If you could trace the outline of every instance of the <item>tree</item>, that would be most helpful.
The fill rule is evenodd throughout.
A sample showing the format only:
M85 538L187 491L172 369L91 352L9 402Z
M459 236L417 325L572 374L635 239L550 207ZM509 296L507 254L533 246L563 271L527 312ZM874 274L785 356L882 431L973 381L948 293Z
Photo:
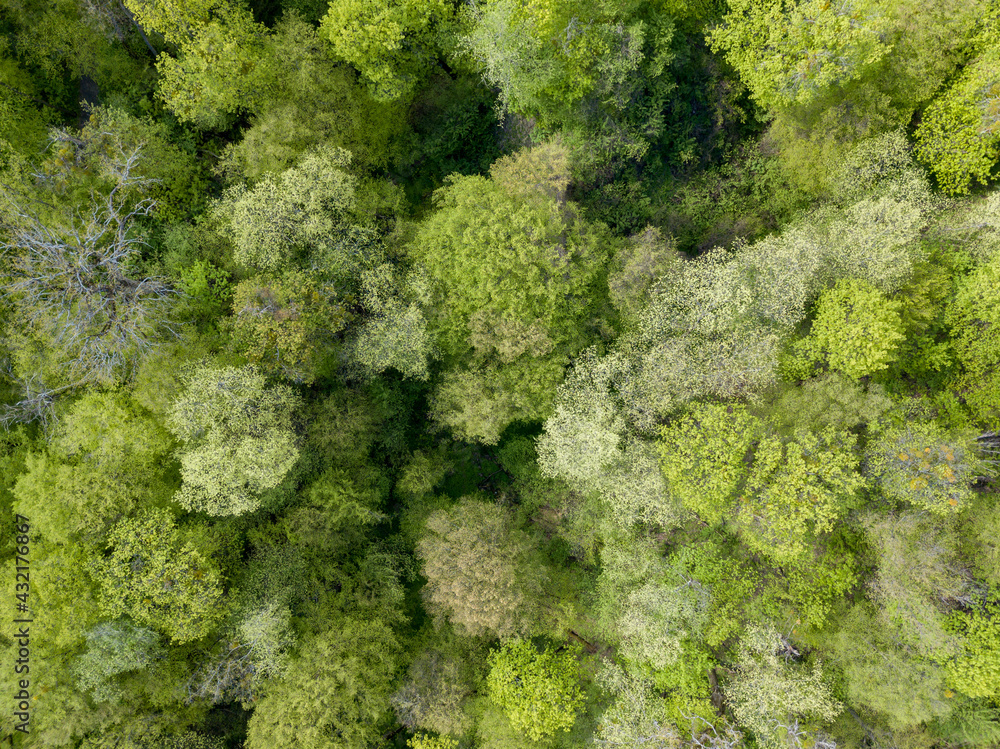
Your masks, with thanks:
M622 641L621 653L628 660L660 672L675 665L682 657L682 643L689 638L697 639L707 622L707 612L710 601L709 591L695 580L687 579L675 580L668 582L650 582L628 593L616 629Z
M992 258L959 281L954 301L946 310L946 319L952 330L953 348L964 370L957 383L966 391L966 399L979 421L986 424L992 423L1000 413L1000 311L1000 254L994 254Z
M852 433L828 428L817 434L806 430L796 431L791 440L765 436L756 447L753 466L741 494L735 521L749 546L781 563L790 562L806 553L809 548L806 538L810 535L832 530L836 522L852 504L852 499L867 482L857 470L860 461L854 449L856 438Z
M266 372L281 375L292 381L310 383L315 377L323 344L331 345L335 335L347 325L350 313L333 284L323 282L316 274L287 268L279 274L261 274L240 283L233 290L233 317L226 321L225 327L232 331L234 340L250 361L259 366Z
M463 710L464 701L474 692L471 669L468 664L439 650L428 650L417 657L409 667L407 680L401 688L394 693L391 699L393 707L400 722L410 730L421 728L444 734L461 735L466 733L470 727L471 719Z
M364 749L381 737L380 725L387 716L392 683L400 662L401 644L392 629L378 617L363 618L340 616L330 621L330 629L304 640L297 655L290 662L284 678L272 684L257 702L247 727L247 749L265 749L293 744L308 749Z
M919 655L941 661L954 655L960 641L948 630L946 615L956 607L972 605L981 589L959 554L960 542L955 529L944 526L940 520L923 513L910 512L896 516L866 518L865 530L876 553L878 568L869 585L872 599L879 607L878 611L887 631L893 632L896 640Z
M411 247L429 276L428 321L451 367L431 406L436 420L455 429L462 437L493 444L511 420L535 420L546 415L569 355L582 349L583 331L604 252L601 227L586 224L564 194L569 175L565 150L557 144L549 144L501 160L492 167L490 180L479 176L449 177L449 183L434 194L438 209L423 222Z
M131 519L124 520L115 525L108 537L109 556L91 559L90 572L101 586L100 606L103 613L114 618L126 614L136 621L166 633L174 643L190 642L206 635L214 628L222 613L219 606L222 596L221 578L213 564L192 544L184 541L167 510L149 510Z
M534 120L547 130L577 131L588 147L576 149L584 159L641 158L664 126L663 110L675 83L667 71L674 56L675 19L661 8L632 2L609 5L601 3L576 3L554 0L524 6L509 0L495 0L465 8L465 26L469 31L459 39L460 48L479 70L485 82L499 92L498 108L501 114L508 110ZM669 9L680 16L678 4Z
M896 349L905 338L900 314L901 302L888 299L867 282L853 279L844 279L820 295L816 307L816 316L809 335L803 343L805 348L814 358L827 361L831 369L838 370L855 380L886 369L896 357Z
M920 124L914 134L917 155L934 174L943 190L951 194L967 193L974 180L985 185L1000 153L1000 112L996 79L1000 56L1000 47L994 43L966 67L956 82L932 101L923 114Z
M395 156L409 126L401 103L386 103L373 101L364 84L348 66L336 63L329 58L329 45L312 23L289 11L286 3L286 10L264 42L270 59L279 61L270 84L263 92L267 99L250 118L251 125L240 140L229 144L222 153L216 169L232 184L258 181L267 174L278 174L291 167L311 150L323 144L344 149L351 153L354 168L361 171L385 166ZM330 6L323 3L323 11Z
M163 650L156 632L143 627L138 627L126 620L120 620L115 622L103 622L86 633L87 651L77 658L74 668L81 689L90 693L95 701L119 701L126 695L114 679L121 674L150 668L158 658L163 657Z
M427 68L436 60L438 43L435 38L452 20L453 6L444 0L421 2L414 0L393 0L389 4L368 0L333 0L325 17L321 21L319 33L331 42L333 55L355 67L365 80L373 97L379 101L388 101L404 97L411 93Z
M531 554L532 545L527 535L514 527L509 511L471 496L458 501L453 507L436 511L426 521L427 534L417 544L417 554L423 564L423 573L428 579L425 594L431 609L447 617L459 629L471 635L509 636L531 632L536 626L543 573Z
M215 369L203 365L186 374L186 391L174 404L168 416L167 425L174 435L186 443L180 454L181 472L184 483L176 499L188 509L218 515L234 515L257 510L261 501L261 493L279 485L299 457L292 425L292 413L299 403L297 396L286 386L267 387L265 380L253 367Z
M528 641L516 640L492 652L489 658L490 669L487 679L487 689L490 700L505 712L514 728L535 742L554 735L559 731L567 731L571 728L584 701L580 685L579 646L569 646L555 650L548 648L541 653Z
M49 542L62 543L81 541L92 543L100 541L112 526L144 502L165 498L173 486L163 470L172 441L162 427L127 397L120 394L91 392L78 399L53 431L47 452L28 455L24 471L14 488L18 511L29 517Z
M987 467L978 456L974 441L948 432L933 422L910 421L904 426L887 428L869 447L869 471L889 497L910 503L936 514L958 513L973 501L974 495L971 486Z
M65 363L61 378L64 383L111 383L125 378L138 359L153 349L161 333L172 331L167 311L171 291L160 279L135 273L136 259L143 242L134 229L137 220L153 211L153 199L136 197L151 183L138 175L142 146L126 148L116 132L104 132L95 151L84 152L92 144L65 133L55 133L54 141L80 158L86 157L108 188L94 191L82 213L71 206L56 206L42 215L28 203L29 195L12 193L9 187L2 187L2 225L5 237L0 244L4 259L3 288L14 300L19 320L31 335L45 342Z
M254 704L268 679L280 678L286 671L289 660L288 651L294 642L294 635L291 631L291 612L288 607L273 601L243 615L222 640L221 648L208 659L189 680L187 686L188 702L204 699L212 703L239 701L245 706Z
M608 749L631 749L638 746L650 749L666 749L676 746L679 738L676 728L670 718L666 701L657 695L652 683L645 679L628 673L615 664L605 664L597 676L598 685L613 695L613 701L604 713L595 735L595 745Z
M832 88L839 87L864 75L892 49L886 37L892 21L879 11L878 2L867 2L858 6L839 3L825 3L818 0L771 2L764 0L738 0L729 4L729 13L709 37L714 52L722 51L760 104L771 110L809 103Z
M820 664L815 664L811 672L790 665L779 657L783 653L795 652L790 643L772 628L758 625L750 629L742 639L739 655L738 677L727 683L724 689L727 701L737 722L753 732L758 741L767 746L777 747L782 745L776 723L785 724L799 716L831 722L845 707L833 697L828 686L824 683Z
M230 121L232 116L242 109L254 110L264 102L263 93L273 78L276 61L268 57L265 42L268 32L264 26L255 22L250 11L224 0L197 0L179 3L174 0L129 0L130 8L143 23L160 32L179 49L177 58L163 53L157 58L160 81L159 96L178 118L204 129L223 129Z
M893 630L884 626L883 622L867 604L861 603L848 612L831 642L832 656L845 674L846 699L850 705L866 707L881 714L891 728L898 730L916 726L923 722L947 716L954 706L945 683L945 670L937 659L923 656L898 638Z
M678 419L663 427L659 447L661 463L670 491L688 508L710 523L717 524L729 513L736 491L746 477L748 453L760 429L759 423L740 405L699 404Z
M252 187L241 184L229 188L213 207L213 213L234 245L234 254L237 261L244 265L270 271L277 270L291 261L296 249L307 248L315 249L335 241L338 233L346 228L343 224L347 214L354 206L356 179L345 171L351 155L339 148L320 147L302 157L297 165L282 172L277 178L267 175Z

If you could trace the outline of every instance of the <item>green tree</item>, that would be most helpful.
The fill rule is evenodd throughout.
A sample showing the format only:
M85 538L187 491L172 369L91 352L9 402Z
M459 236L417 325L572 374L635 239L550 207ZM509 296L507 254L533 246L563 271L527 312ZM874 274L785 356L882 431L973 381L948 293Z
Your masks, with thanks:
M506 713L513 727L535 741L555 735L559 731L567 731L573 726L584 700L580 685L579 647L568 646L555 650L548 648L541 653L528 641L516 640L492 652L489 659L490 670L487 679L488 698Z
M411 93L426 70L435 61L439 44L435 37L451 23L454 12L453 6L444 0L421 2L414 0L393 0L389 4L370 0L333 0L320 26L320 34L331 42L333 56L355 66L366 82L374 99L384 101L398 99Z
M27 516L48 541L58 543L82 540L91 543L99 541L115 523L144 503L165 499L173 484L163 470L172 441L160 425L125 395L114 393L89 393L76 401L53 431L47 451L28 456L24 472L14 488L18 511Z
M279 374L292 381L309 383L315 378L320 352L324 345L332 345L334 338L347 324L349 313L332 284L321 282L316 274L294 269L287 269L279 274L263 274L243 281L233 289L233 317L227 321L226 328L232 332L234 341L250 361L268 373Z
M471 726L471 719L463 710L464 703L473 693L472 669L469 664L454 656L433 648L420 654L410 665L405 684L392 695L392 705L401 723L411 730L422 728L443 734L464 735Z
M856 438L852 433L828 428L819 433L800 430L789 440L772 437L764 437L755 449L753 466L738 503L736 523L748 545L780 562L789 562L807 553L809 535L832 531L835 522L852 506L854 497L867 483L858 470L859 458L854 449Z
M254 110L264 102L263 91L273 78L276 61L268 56L266 44L267 29L256 22L248 10L224 0L198 0L180 3L169 0L130 0L133 12L146 18L151 28L163 33L167 40L177 45L178 56L163 54L158 57L159 96L178 118L204 129L222 129L231 122L232 116L242 109Z
M946 716L953 710L954 700L949 698L945 681L946 671L937 659L923 656L898 638L893 630L885 627L880 619L866 603L853 607L843 620L831 642L832 656L845 675L846 700L849 704L878 711L891 728L898 730L917 726L923 722Z
M973 412L982 423L992 423L1000 412L1000 311L1000 252L958 282L954 301L946 309L946 319L952 331L953 348L963 369L957 383L965 392L965 397Z
M400 664L401 644L392 629L380 618L341 617L333 618L327 631L303 640L298 653L291 661L284 678L272 684L257 702L247 727L247 749L262 749L293 744L308 749L364 749L380 738L382 731L380 727L387 717L393 679Z
M922 656L941 661L954 655L960 640L947 628L947 614L956 607L968 607L974 602L978 586L959 553L961 542L955 529L944 525L941 520L923 513L912 512L896 516L867 518L864 527L871 544L876 551L877 571L869 583L872 600L877 603L886 630L894 633L896 639Z
M736 0L729 3L729 13L709 37L713 49L724 53L758 102L770 110L808 103L832 87L840 86L863 75L892 49L886 37L892 21L881 12L876 1L852 5L814 0L778 2L763 0Z
M917 155L934 174L943 190L951 194L967 193L973 181L985 184L1000 154L1000 91L997 87L997 73L1000 62L1000 47L993 43L964 69L959 79L932 101L923 114L920 124L914 134Z
M798 717L831 721L843 710L843 704L834 699L829 688L824 682L820 664L815 664L811 671L791 665L781 658L782 653L791 653L795 648L771 627L757 625L750 629L740 643L738 677L725 684L726 699L738 723L753 732L759 742L770 747L783 746L777 724L784 724Z
M936 514L960 513L973 499L972 483L985 472L986 466L978 456L974 441L948 432L933 422L910 421L903 427L887 428L869 447L868 469L886 494L894 499L908 502Z
M100 606L103 613L114 618L126 614L136 621L165 633L177 644L202 638L215 627L221 615L222 584L217 568L190 542L185 542L170 513L165 510L150 510L134 518L119 522L108 535L109 556L91 559L90 571L101 586Z
M464 23L469 32L460 37L460 47L482 74L484 81L499 91L498 107L537 121L544 129L576 130L587 144L578 149L583 158L641 158L664 126L662 110L676 84L667 69L674 56L675 23L670 14L688 9L682 2L668 7L631 2L612 5L598 2L575 3L558 0L521 4L508 0L495 0L466 8Z
M729 513L737 489L746 478L748 453L760 430L758 423L742 405L699 404L678 419L663 427L659 447L663 469L670 491L687 507L709 523L717 524Z
M445 615L459 629L472 635L508 636L529 633L537 627L539 599L543 580L543 570L534 558L530 537L515 528L510 513L503 508L472 497L466 497L450 508L436 511L426 521L427 532L417 545L417 554L423 565L423 574L427 577L426 596L431 609Z
M292 426L292 414L299 404L299 398L286 386L267 387L264 377L252 367L215 369L203 365L186 374L186 389L168 413L167 426L185 444L179 454L183 485L176 498L186 509L218 515L235 515L256 510L260 506L262 492L277 487L300 456Z
M565 200L568 171L566 152L556 144L548 144L499 161L491 168L491 178L450 176L449 183L434 194L438 209L422 223L411 250L426 269L430 283L428 303L429 323L449 364L453 364L431 406L435 418L466 438L493 444L510 421L536 419L545 416L569 355L582 349L583 330L605 252L601 227L586 224L573 204Z
M821 294L816 304L816 316L809 334L802 345L816 359L825 360L831 369L838 370L854 380L886 369L896 359L896 350L905 338L900 313L901 303L887 298L865 281L846 278Z

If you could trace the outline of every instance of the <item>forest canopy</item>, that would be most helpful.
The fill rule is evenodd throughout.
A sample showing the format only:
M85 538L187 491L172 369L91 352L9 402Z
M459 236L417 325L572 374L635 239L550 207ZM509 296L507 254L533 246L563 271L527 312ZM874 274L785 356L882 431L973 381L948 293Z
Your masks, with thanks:
M0 0L0 549L8 626L0 629L0 740L31 749L955 749L1000 745L1000 2L986 0Z

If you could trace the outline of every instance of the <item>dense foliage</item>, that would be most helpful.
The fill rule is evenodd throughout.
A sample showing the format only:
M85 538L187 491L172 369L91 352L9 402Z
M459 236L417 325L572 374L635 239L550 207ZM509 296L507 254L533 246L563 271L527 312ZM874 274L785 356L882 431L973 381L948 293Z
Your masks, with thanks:
M0 549L8 623L0 632L1 743L43 749L940 749L1000 745L1000 3L988 0L0 0Z

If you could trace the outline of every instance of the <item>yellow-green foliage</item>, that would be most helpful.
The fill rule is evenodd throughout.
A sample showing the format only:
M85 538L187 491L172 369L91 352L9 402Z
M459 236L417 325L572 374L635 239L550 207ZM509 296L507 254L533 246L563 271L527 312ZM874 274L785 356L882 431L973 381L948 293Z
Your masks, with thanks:
M851 505L854 497L866 481L857 471L859 460L854 448L856 439L852 433L828 428L819 433L799 429L790 441L767 436L757 445L752 469L740 497L736 522L749 546L781 563L799 558L808 550L807 536L832 530L835 523Z
M178 45L190 39L199 29L210 21L212 13L227 5L227 0L124 0L126 6L146 29L158 32L170 43Z
M886 494L894 499L908 502L936 514L953 514L961 511L974 499L971 485L986 467L976 455L974 443L965 436L949 433L932 422L912 422L903 427L889 429L869 446L868 469Z
M954 350L964 370L958 383L964 391L966 400L979 420L986 424L994 423L1000 412L1000 253L995 253L988 263L981 266L959 282L955 298L946 311L946 318L952 330Z
M109 556L92 558L89 569L101 585L100 607L103 614L115 618L127 614L133 619L167 634L173 642L182 643L198 639L210 632L224 613L220 605L222 594L221 578L213 562L181 536L168 510L152 510L117 524L108 536Z
M210 20L199 19L179 40L178 57L161 54L158 60L159 94L167 106L179 119L204 129L221 129L230 123L232 116L242 109L253 110L261 105L264 92L274 74L275 61L268 56L264 41L268 32L264 26L255 22L249 10L224 2L214 3Z
M902 303L887 298L865 281L848 279L841 281L821 295L817 303L816 317L806 343L812 356L827 362L829 367L855 379L886 369L894 359L896 350L904 338L899 311Z
M808 103L835 86L841 86L865 74L866 70L883 58L891 49L885 37L892 24L875 2L849 3L840 1L814 0L771 2L764 0L731 0L725 21L710 34L713 51L723 51L753 95L762 105L771 110Z
M268 173L279 173L291 167L310 149L324 143L352 152L354 168L384 167L395 154L398 142L407 131L408 123L400 103L375 102L352 70L329 59L329 46L314 26L287 10L265 42L270 56L278 61L271 84L265 92L268 100L251 119L251 125L240 140L228 144L216 169L231 183L258 180Z
M165 499L163 493L171 491L171 482L162 472L172 440L159 424L127 397L118 393L87 393L77 401L56 427L47 452L28 455L25 469L14 488L17 510L30 518L49 543L98 542L111 526L142 503Z
M407 741L407 746L411 749L459 749L459 744L458 740L448 736L437 735L436 737L426 733L420 733L415 735Z
M181 472L184 483L176 499L188 509L218 515L234 515L253 511L260 505L260 492L277 487L299 457L292 428L292 414L300 401L288 386L267 387L264 376L251 367L214 369L202 366L188 373L185 392L174 404L168 415L167 425L175 435L186 443L180 452Z
M284 677L269 687L265 695L257 701L247 727L246 749L270 749L281 746L296 746L305 749L350 749L377 744L382 733L380 726L388 711L390 690L401 658L402 649L398 638L385 621L378 617L340 616L324 622L324 631L303 641L298 656L291 661Z
M705 404L696 406L679 419L662 428L659 446L662 466L671 494L707 522L714 524L719 523L729 510L737 488L746 474L748 449L758 435L760 428L756 420L739 404L725 405Z
M949 626L963 638L962 647L957 657L946 664L947 681L951 687L973 698L995 698L1000 692L1000 607L995 600L979 604L969 611L956 611L949 616Z
M570 731L585 700L579 685L581 669L578 661L580 646L568 646L556 651L549 648L540 653L529 641L515 640L490 654L490 670L486 683L489 699L506 713L513 727L535 742L552 736L561 731Z
M985 185L1000 153L1000 91L997 87L996 71L1000 61L1000 46L992 46L965 69L959 80L933 101L927 108L915 133L917 155L934 174L943 190L951 194L967 193L973 180Z
M321 20L320 33L331 42L333 56L351 64L362 74L375 100L386 101L400 98L412 92L418 80L434 60L436 44L435 37L439 27L449 24L454 12L453 6L444 0L392 0L386 3L375 0L332 0L327 15Z

